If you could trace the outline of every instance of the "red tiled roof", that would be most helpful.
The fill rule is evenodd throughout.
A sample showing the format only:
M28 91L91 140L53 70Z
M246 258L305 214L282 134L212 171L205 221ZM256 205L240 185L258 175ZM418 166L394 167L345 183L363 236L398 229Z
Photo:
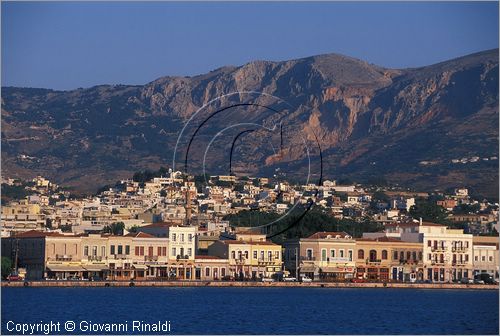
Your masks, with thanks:
M341 237L339 238L345 238L345 236L351 236L345 232L328 232L324 231L322 232L317 232L307 238L308 239L323 239L329 237L327 236L331 236L331 238L335 238L337 235Z
M196 254L195 259L222 259L218 256L202 255L197 255Z
M137 233L130 233L124 236L130 237L137 238L159 238L155 236L143 232L139 232Z
M19 238L34 238L53 237L77 237L73 235L64 235L58 232L48 232L44 231L30 230L31 231L22 232L15 235L12 237Z
M377 242L404 242L397 238L382 236L384 237L372 238L360 238L356 239L356 241L360 241Z
M269 241L252 241L234 240L221 240L222 243L229 244L238 244L257 245L278 245Z

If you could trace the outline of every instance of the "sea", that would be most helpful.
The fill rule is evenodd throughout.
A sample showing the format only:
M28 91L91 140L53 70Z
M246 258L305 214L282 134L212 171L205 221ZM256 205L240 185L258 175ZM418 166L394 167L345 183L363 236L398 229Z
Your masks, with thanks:
M61 288L26 287L18 288L2 287L1 292L1 334L66 334L71 335L134 334L138 335L191 334L364 334L464 334L499 335L499 292L490 290L395 289L391 288L277 288L195 287L161 288L147 287L91 288L87 287Z

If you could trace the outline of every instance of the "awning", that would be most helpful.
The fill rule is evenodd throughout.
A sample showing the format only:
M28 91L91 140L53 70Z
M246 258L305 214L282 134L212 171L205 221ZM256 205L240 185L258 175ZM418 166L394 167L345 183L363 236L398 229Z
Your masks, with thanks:
M108 270L109 268L105 265L83 265L83 268L88 271L99 271Z
M342 267L322 267L321 270L324 273L339 273L348 272L348 270L346 268ZM352 269L349 271L352 272Z
M146 270L148 267L145 265L138 265L134 264L133 266L135 269Z
M308 265L304 266L300 268L300 272L308 272L306 273L314 272L315 270L315 266L313 265Z
M51 271L56 272L75 272L84 271L84 269L80 266L73 266L55 265L50 265L46 267Z

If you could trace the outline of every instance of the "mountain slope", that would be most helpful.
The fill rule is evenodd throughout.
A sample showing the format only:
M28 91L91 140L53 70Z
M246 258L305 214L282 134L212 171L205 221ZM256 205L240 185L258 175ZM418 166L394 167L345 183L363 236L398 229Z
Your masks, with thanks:
M323 152L325 178L347 177L362 182L381 177L393 183L429 189L466 185L481 195L498 196L498 161L482 159L498 155L498 50L490 50L422 68L408 69L387 69L345 56L329 54L282 62L255 61L239 67L224 67L196 77L163 77L143 86L103 86L67 91L7 87L2 89L2 163L4 176L30 177L41 174L57 181L87 191L95 190L100 185L126 177L136 170L171 165L173 152L180 130L193 113L216 97L236 91L256 91L279 97L234 95L210 105L205 114L228 104L251 102L268 106L280 111L279 115L271 111L250 107L218 116L211 120L201 138L210 139L225 125L238 122L276 124L278 119L291 130L285 134L286 154L279 160L291 172L304 176L307 169L306 151L299 145L303 137L318 136ZM235 156L236 171L249 174L271 174L278 165L270 145L263 145L261 137L253 136L240 140ZM227 173L229 138L214 144L206 161L214 173ZM194 142L191 167L195 173L201 170L204 145ZM457 164L450 160L479 156L479 161ZM317 154L311 165L317 170Z

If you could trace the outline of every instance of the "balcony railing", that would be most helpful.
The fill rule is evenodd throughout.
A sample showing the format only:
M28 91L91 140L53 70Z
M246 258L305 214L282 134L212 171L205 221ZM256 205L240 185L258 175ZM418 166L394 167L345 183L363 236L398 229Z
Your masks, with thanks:
M452 252L466 252L467 250L467 248L465 247L452 247Z
M89 256L86 258L90 261L102 261L102 256Z
M56 258L55 256L56 261L71 261L72 259L72 255L68 255L64 254L62 255L60 254L56 254Z
M379 259L366 259L366 264L380 264L381 262L381 260Z
M145 256L145 261L158 261L158 256L156 255L152 255L154 256Z

